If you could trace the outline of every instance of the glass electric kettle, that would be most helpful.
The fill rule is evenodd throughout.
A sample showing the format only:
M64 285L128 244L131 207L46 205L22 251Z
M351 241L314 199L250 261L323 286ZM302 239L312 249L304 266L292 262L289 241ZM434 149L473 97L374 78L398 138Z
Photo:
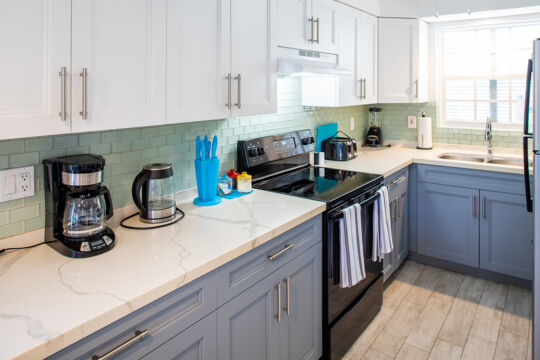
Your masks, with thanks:
M176 210L175 187L172 168L171 164L162 163L146 164L142 170L135 178L132 188L132 194L134 202L140 212L140 217L141 221L149 223L156 223L165 222L174 219L176 214Z
M97 234L101 234L106 228L105 221L112 216L112 206L110 192L106 187L102 187L97 190L89 192L74 192L66 194L66 202L63 217L63 235L69 238L87 238ZM103 196L105 199L105 204L103 204Z

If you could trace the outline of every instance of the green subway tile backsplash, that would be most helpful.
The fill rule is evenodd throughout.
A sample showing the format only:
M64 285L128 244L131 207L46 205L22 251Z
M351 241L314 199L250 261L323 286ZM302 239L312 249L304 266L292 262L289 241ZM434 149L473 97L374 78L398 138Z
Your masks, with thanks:
M311 129L316 136L316 126L331 122L339 122L339 129L361 141L367 128L368 106L336 108L306 108L301 105L300 81L297 77L278 80L278 113L274 114L169 125L69 135L63 135L0 141L0 169L23 166L35 165L36 183L36 193L34 197L0 203L0 239L44 227L44 206L43 171L41 162L44 158L91 152L105 156L104 184L110 188L115 209L131 204L131 185L135 176L147 162L172 162L177 190L194 187L196 183L194 169L195 137L199 135L218 135L220 145L217 153L221 161L221 171L236 167L236 142L240 140L307 128ZM407 129L407 115L417 115L421 108L433 119L433 142L483 145L483 130L441 128L436 125L436 105L432 103L419 104L379 104L383 109L383 131L385 139L416 141L417 129ZM494 135L494 146L519 147L521 143L520 132L496 131ZM354 131L349 131L349 120L353 116L356 120Z
M278 114L256 116L141 128L56 136L0 141L0 169L31 165L35 165L36 183L36 193L33 197L0 203L0 239L29 231L36 230L44 226L44 197L42 159L50 157L90 152L102 155L107 159L104 174L104 184L110 188L115 209L132 203L131 186L133 179L146 163L160 161L172 163L174 171L177 190L195 186L194 159L195 139L197 135L218 135L220 145L217 152L220 159L222 171L236 166L236 144L238 140L307 128L311 129L315 134L317 125L338 121L340 129L357 138L362 138L367 118L367 110L365 106L338 108L304 108L300 102L300 80L292 78L278 80ZM348 131L350 117L356 117L356 131Z

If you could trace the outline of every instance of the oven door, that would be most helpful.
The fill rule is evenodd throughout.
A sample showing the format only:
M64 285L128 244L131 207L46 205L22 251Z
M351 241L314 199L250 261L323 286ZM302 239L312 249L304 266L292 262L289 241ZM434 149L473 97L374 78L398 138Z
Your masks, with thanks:
M330 326L334 322L341 316L345 310L358 300L359 296L375 281L382 271L382 262L375 262L371 261L373 245L373 206L378 197L376 188L368 194L361 197L355 201L350 202L337 209L330 210L325 218L327 235L326 236L327 276L327 314L326 325ZM339 231L339 219L335 219L334 214L342 208L356 203L361 203L362 211L363 244L366 278L361 281L353 287L343 288L339 286L340 281L339 277L340 261L339 256L340 252Z

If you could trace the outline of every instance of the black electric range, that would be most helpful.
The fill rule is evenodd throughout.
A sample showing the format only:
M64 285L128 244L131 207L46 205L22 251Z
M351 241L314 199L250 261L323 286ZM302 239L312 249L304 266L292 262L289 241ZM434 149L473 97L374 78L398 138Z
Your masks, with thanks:
M373 222L373 205L379 195L377 191L382 185L383 177L379 175L311 166L309 160L309 153L315 151L315 142L310 130L302 130L284 134L269 136L238 142L238 167L240 171L246 171L253 176L253 188L326 202L326 210L323 214L323 250L322 259L323 267L322 278L323 298L322 319L323 359L329 359L332 352L344 354L359 336L379 311L382 305L382 263L371 261L372 243L372 228L367 226L363 235L366 278L354 286L342 289L339 284L340 251L339 246L339 225L342 217L341 209L356 203L360 204L367 217L365 223Z

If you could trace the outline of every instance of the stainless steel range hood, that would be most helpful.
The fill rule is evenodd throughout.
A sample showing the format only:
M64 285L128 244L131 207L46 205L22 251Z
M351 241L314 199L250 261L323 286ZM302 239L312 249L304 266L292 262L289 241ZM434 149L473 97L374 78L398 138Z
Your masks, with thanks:
M278 74L281 76L319 76L323 75L332 76L350 75L350 71L339 65L338 59L339 61L338 55L310 50L306 50L283 47L278 47Z

